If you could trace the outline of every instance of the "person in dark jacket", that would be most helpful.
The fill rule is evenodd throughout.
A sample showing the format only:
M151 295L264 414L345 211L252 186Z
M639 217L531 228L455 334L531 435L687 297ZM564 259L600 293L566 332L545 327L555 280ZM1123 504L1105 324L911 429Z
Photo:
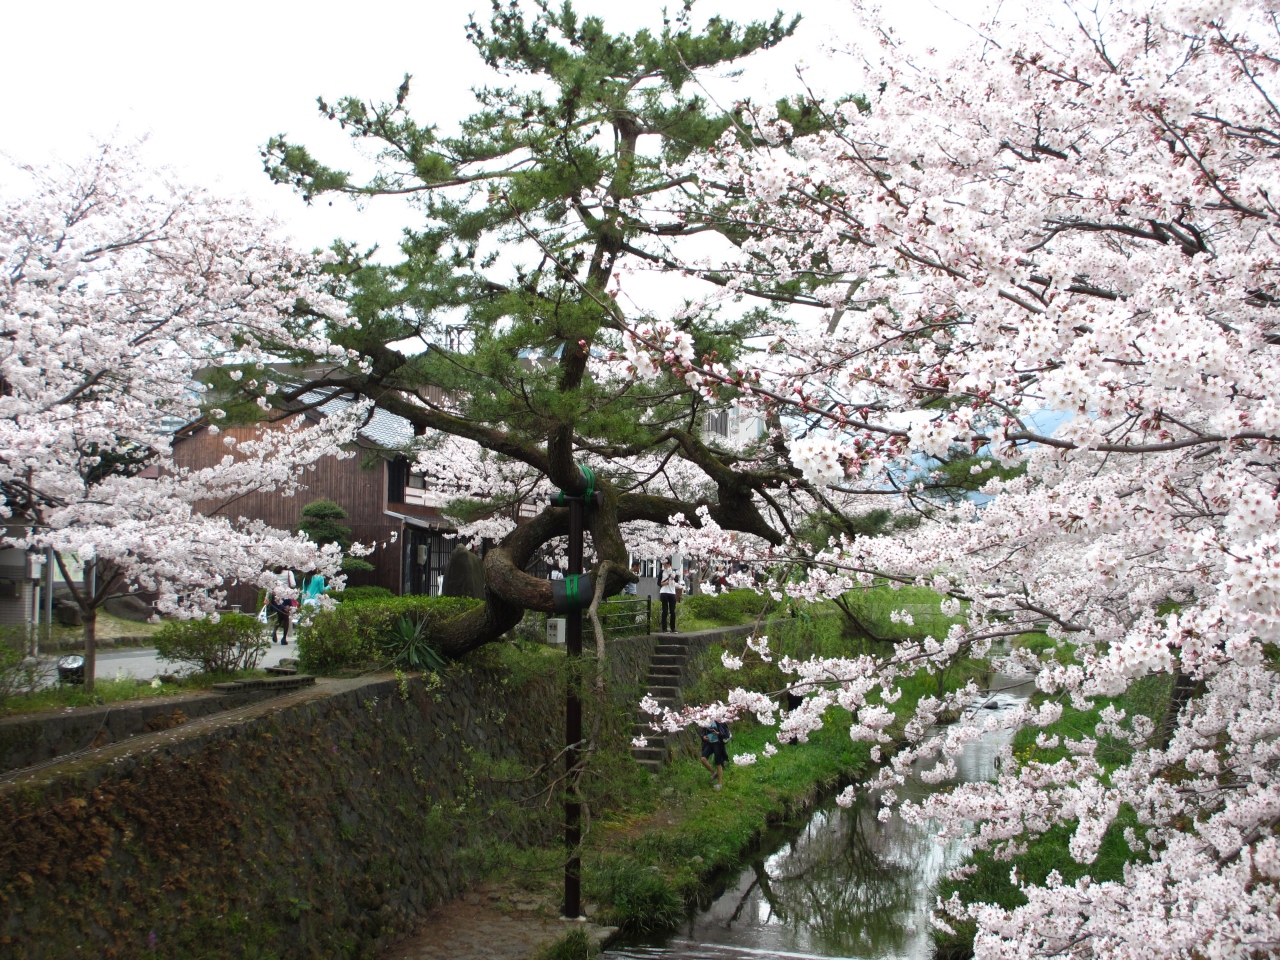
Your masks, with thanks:
M714 721L710 726L699 729L702 744L701 763L711 774L711 781L714 789L721 790L723 783L723 772L727 757L727 743L731 737L727 724L722 721Z

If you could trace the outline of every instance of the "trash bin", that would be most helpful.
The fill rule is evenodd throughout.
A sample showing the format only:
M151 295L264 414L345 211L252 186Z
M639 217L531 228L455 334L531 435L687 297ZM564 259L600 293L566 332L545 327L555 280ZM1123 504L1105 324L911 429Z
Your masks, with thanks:
M63 683L76 684L84 684L84 669L85 661L83 656L72 655L60 658L57 664L58 680Z

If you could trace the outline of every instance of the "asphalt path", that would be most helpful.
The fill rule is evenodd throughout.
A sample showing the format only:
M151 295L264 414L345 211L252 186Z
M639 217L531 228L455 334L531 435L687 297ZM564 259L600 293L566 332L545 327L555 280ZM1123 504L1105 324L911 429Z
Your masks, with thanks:
M191 665L162 660L155 649L139 647L114 650L100 650L97 655L96 675L98 679L109 680L118 677L131 677L139 679L149 679L162 674L184 674L192 671ZM276 665L284 658L297 657L297 645L291 640L288 645L270 644L258 668ZM50 664L61 657L49 657Z

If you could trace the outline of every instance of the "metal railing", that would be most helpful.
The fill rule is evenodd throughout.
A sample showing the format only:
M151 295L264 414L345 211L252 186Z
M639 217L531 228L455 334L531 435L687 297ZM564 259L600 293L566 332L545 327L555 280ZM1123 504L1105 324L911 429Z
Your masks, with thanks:
M649 634L653 623L652 600L648 597L622 597L612 599L602 603L599 611L601 623L607 637L614 638L636 636Z

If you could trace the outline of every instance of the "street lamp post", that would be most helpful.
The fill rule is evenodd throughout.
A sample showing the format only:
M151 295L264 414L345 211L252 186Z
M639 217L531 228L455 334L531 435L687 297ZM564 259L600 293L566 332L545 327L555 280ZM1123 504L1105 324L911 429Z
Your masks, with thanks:
M581 803L576 784L576 769L582 754L582 610L589 606L595 594L591 576L583 574L584 542L584 517L587 507L599 505L601 495L595 491L595 476L589 467L578 466L585 486L581 495L571 495L562 490L552 498L553 505L568 508L568 568L564 579L551 581L555 612L564 616L567 665L565 779L565 838L566 852L563 913L566 918L578 919L581 915L580 875Z
M580 881L581 865L578 848L581 840L581 804L573 778L580 751L578 746L582 739L582 709L580 676L582 649L582 613L580 607L567 613L566 622L567 690L566 695L566 768L565 843L568 856L565 869L563 915L574 919L581 915ZM569 500L568 574L577 584L583 568L583 498L573 498Z

